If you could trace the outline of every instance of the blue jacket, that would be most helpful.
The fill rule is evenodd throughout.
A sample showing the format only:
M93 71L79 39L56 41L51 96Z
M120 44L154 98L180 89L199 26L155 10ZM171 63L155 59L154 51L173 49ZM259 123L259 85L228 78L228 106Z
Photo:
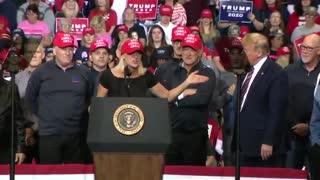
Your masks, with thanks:
M313 108L310 124L310 140L312 145L317 144L319 144L320 146L320 88L319 84L320 74L319 74L317 82L317 85L315 89L314 103Z

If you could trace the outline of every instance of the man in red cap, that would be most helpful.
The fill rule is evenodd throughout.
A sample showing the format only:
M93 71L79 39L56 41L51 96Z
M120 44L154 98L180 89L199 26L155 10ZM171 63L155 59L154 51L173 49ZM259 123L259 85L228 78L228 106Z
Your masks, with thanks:
M85 27L84 29L83 27L81 46L78 48L77 49L74 56L74 60L75 60L77 64L81 64L85 65L89 67L91 67L91 65L89 61L89 50L92 43L95 39L96 37L95 30L91 27Z
M40 163L45 164L76 163L83 163L88 155L83 153L87 146L85 141L87 126L88 109L89 101L92 95L93 83L90 77L90 73L87 67L75 65L73 61L74 43L74 39L72 35L65 33L57 33L53 42L53 52L55 56L55 60L45 63L36 69L32 74L28 82L25 98L26 102L34 113L39 117L39 149Z
M160 22L156 23L161 26L165 33L166 40L167 44L171 45L172 30L175 26L175 25L171 23L171 17L173 12L173 8L169 5L162 5L160 8Z
M184 26L178 26L174 28L173 27L171 40L172 44L172 47L173 51L170 59L165 63L159 66L155 72L155 74L157 78L161 84L165 84L167 82L163 81L170 77L164 77L169 74L165 72L170 68L174 67L174 64L180 63L181 62L182 48L182 42L186 35L190 33L190 29Z
M91 73L91 74L93 81L98 83L98 77L101 72L107 69L107 68L109 61L109 48L108 43L104 40L99 39L101 40L96 40L93 42L91 44L89 54L90 52L89 58L92 64Z
M214 92L216 78L213 70L202 63L200 59L203 51L203 43L198 35L189 34L182 40L182 61L179 63L172 63L170 68L166 71L164 73L160 82L164 82L163 85L169 90L173 89L187 78L188 74L197 71L201 75L206 76L210 79L208 81L200 84L190 86L179 95L175 101L170 104L170 116L172 127L172 141L166 153L165 160L167 165L205 165L207 153L206 148L207 142L208 140L207 123L209 112L208 106L211 101L213 90Z

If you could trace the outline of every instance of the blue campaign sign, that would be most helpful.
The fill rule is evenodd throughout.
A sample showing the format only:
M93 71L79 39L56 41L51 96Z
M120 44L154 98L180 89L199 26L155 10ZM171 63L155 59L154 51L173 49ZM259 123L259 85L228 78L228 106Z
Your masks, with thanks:
M220 0L219 17L219 21L222 22L236 22L247 23L251 23L249 19L248 18L248 14L251 13L252 13L253 3L252 1L234 0Z

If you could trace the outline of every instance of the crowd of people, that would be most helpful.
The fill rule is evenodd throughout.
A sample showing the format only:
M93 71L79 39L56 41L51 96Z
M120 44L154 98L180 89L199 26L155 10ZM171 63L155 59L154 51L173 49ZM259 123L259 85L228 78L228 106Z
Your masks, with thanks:
M126 7L120 15L113 9L113 0L11 0L0 0L0 56L1 60L0 97L0 163L9 163L10 146L10 109L11 89L10 78L15 74L16 88L15 105L16 139L16 163L35 163L49 164L72 163L92 163L92 154L86 142L90 101L92 97L159 97L168 99L172 134L172 141L165 155L165 164L235 166L234 156L236 139L235 127L240 125L240 162L241 166L260 167L282 167L298 169L307 168L313 179L320 179L320 118L319 79L320 67L319 63L320 47L320 0L253 0L253 10L248 15L248 23L219 21L219 0L159 0L156 18L151 20L138 19L134 8ZM88 18L88 26L82 29L82 38L78 39L72 35L72 18ZM18 68L14 74L8 66L13 66L5 59L14 53L18 59ZM236 112L240 110L240 124L236 124ZM209 121L219 128L208 128ZM118 24L118 19L122 19L122 23Z

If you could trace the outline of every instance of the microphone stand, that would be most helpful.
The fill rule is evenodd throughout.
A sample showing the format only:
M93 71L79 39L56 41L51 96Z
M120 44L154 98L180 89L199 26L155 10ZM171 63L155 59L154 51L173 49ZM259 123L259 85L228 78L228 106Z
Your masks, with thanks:
M10 82L11 86L11 130L10 149L11 147L10 154L10 180L14 180L15 178L15 156L16 152L15 141L15 134L16 130L15 123L15 94L16 96L15 87L15 74L18 73L19 69L18 65L19 57L14 51L12 51L8 53L7 61L8 65L7 71L11 72L10 73L11 78Z
M236 146L235 163L235 180L240 180L240 120L241 102L241 81L242 73L237 73L237 92L236 103L237 101L236 108L237 106L236 111Z

